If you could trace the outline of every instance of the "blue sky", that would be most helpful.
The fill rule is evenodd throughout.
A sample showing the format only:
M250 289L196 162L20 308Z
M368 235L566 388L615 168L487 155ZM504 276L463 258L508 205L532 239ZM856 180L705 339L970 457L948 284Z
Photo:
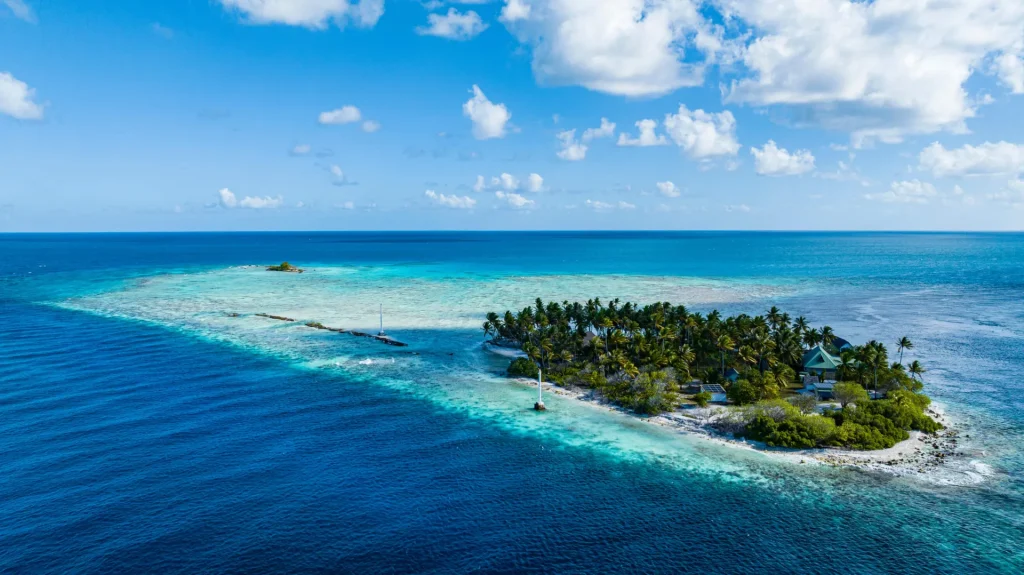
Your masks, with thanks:
M1024 226L1024 3L1015 0L873 0L529 0L434 2L361 0L188 0L149 2L105 0L0 0L0 231L339 229L933 229L1021 230Z

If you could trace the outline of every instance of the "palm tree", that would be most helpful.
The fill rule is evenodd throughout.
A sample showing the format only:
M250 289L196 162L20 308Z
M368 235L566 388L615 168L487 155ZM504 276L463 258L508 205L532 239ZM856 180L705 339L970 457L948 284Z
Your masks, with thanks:
M833 329L829 326L826 325L821 328L820 335L822 344L827 346L835 339L835 335Z
M691 315L686 316L684 324L686 333L686 343L691 344L692 342L692 332L698 327L701 320L699 313L696 313Z
M921 377L926 371L922 365L918 360L914 360L908 367L907 370L911 376L912 379L922 378Z
M503 327L501 318L495 312L489 312L486 316L486 320L483 324L483 328L486 336L500 336Z
M861 348L863 356L862 362L872 369L873 377L873 389L877 392L877 372L879 367L885 365L887 361L887 352L883 344L875 340L871 340Z
M734 349L735 344L731 337L727 335L720 335L716 341L716 347L721 354L721 372L724 379L725 376L725 357L726 353Z
M855 351L847 349L840 352L840 358L839 373L837 373L837 378L841 381L847 380L849 373L853 370L857 363Z
M794 323L794 330L798 336L798 337L802 337L803 333L808 330L809 324L804 316L798 316Z
M624 405L644 405L652 409L651 391L677 393L676 384L691 380L691 375L701 377L706 382L721 382L729 366L743 370L747 379L767 398L777 396L777 388L790 382L806 348L823 343L834 347L835 332L828 326L812 330L802 316L793 321L774 306L761 316L741 314L727 318L715 310L704 316L663 301L642 306L613 299L607 306L595 298L584 303L535 301L533 305L502 315L488 313L482 327L486 337L502 345L517 345L536 365L563 377L579 377L611 394L607 397ZM877 391L879 379L887 389L899 384L913 392L923 385L917 381L925 371L918 361L903 368L903 354L913 346L906 337L896 343L900 352L899 362L890 364L885 346L876 341L839 353L839 380L856 381ZM906 369L914 384L895 371ZM670 382L666 370L676 373Z
M689 345L685 344L680 346L679 351L676 355L676 368L678 372L685 375L685 380L688 381L692 378L691 369L691 365L695 359L695 353Z
M902 365L903 358L903 354L905 350L913 348L913 343L907 336L903 336L897 341L897 345L900 356L899 364Z
M766 318L769 325L773 331L777 330L781 323L781 312L776 306L772 306L767 313Z
M821 335L817 329L813 328L804 332L803 337L804 343L807 345L808 349L814 348L821 340Z
M771 368L771 372L777 384L781 387L785 387L788 382L785 377L786 373L787 367L782 364L776 363ZM789 375L791 376L794 374L790 371Z
M775 346L775 342L765 331L756 331L750 342L750 346L753 350L757 357L757 364L759 371L763 374L766 367L775 362L775 358L770 355Z
M751 346L746 345L740 347L737 352L738 359L744 364L753 365L758 363L757 355Z
M613 348L617 350L630 342L630 340L621 331L614 329L609 333L607 335L607 339L609 351Z
M784 311L778 319L779 327L782 328L788 328L790 324L790 315Z
M793 366L797 366L802 358L803 352L802 347L797 337L793 332L786 330L782 334L776 343L776 354L778 359L788 365Z
M554 346L549 338L542 338L540 341L539 346L542 355L544 368L547 369L549 366L549 359L554 351Z
M540 354L540 350L530 342L528 341L522 345L522 351L526 354L529 359L535 363L539 364L541 356Z

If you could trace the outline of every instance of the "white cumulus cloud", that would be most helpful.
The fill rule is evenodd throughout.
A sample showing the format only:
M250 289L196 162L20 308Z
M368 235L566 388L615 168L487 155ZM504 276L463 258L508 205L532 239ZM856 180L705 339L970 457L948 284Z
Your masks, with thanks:
M727 91L727 100L758 105L782 105L792 108L794 122L853 132L856 140L872 138L890 142L899 141L905 134L964 130L964 120L975 116L975 106L963 86L989 55L1007 52L1024 41L1024 3L1019 0L815 0L718 0L719 7L754 33L742 49L741 60L749 75L734 80Z
M309 154L311 151L311 146L307 144L301 144L293 147L290 153L293 155L297 156Z
M256 196L255 197L247 196L240 200L238 200L235 194L228 188L224 188L218 191L218 202L221 207L229 209L234 208L265 209L279 208L283 203L283 198L280 196L274 197L266 196L262 197Z
M472 131L475 138L481 140L504 137L506 133L506 127L511 118L511 114L504 104L493 104L476 84L472 88L473 97L463 104L463 114L470 119L473 125Z
M703 85L706 68L719 65L727 101L775 108L772 115L789 125L818 127L851 133L855 146L874 140L895 143L909 134L967 131L966 123L988 99L970 95L968 85L979 74L993 74L1016 94L1024 91L1024 1L1005 0L506 0L500 20L531 53L533 73L542 84L568 84L617 95L636 96L664 95L681 87Z
M218 191L219 200L219 204L223 207L228 208L232 208L237 206L237 199L234 193L227 188L224 188Z
M677 186L671 181L666 181L662 182L657 182L656 185L660 193L664 196L673 198L681 196L681 192Z
M606 118L602 117L599 128L589 128L585 130L581 138L584 143L595 139L613 136L616 126L615 122L611 122Z
M892 182L889 190L885 192L877 194L865 194L865 199L891 203L907 203L926 204L939 194L932 184L915 180Z
M373 133L379 130L381 126L378 122L371 120L366 120L361 126L363 131L369 133Z
M494 194L499 200L503 200L510 206L514 208L521 209L531 208L535 206L535 201L527 198L517 193L498 191Z
M505 5L502 9L499 16L499 20L506 23L510 23L515 22L529 18L531 10L530 5L526 3L526 0L505 0Z
M618 209L621 210L631 210L636 208L635 204L623 201L619 201L615 203L610 203L601 201L597 201L588 199L584 203L585 206L597 211L606 211Z
M967 145L956 149L948 149L936 142L925 148L919 155L919 168L930 172L937 177L949 176L998 175L1016 174L1024 172L1024 146L1002 141L997 143L986 142L978 146Z
M428 198L435 204L455 209L471 209L477 204L476 200L467 196L450 195L446 195L442 193L438 193L433 190L426 190L424 195Z
M1010 53L1003 53L996 61L996 70L1002 82L1009 87L1012 93L1017 94L1024 94L1024 60L1021 56Z
M527 190L531 192L540 192L543 190L544 182L544 178L540 175L536 173L531 173L527 179Z
M514 191L518 189L520 184L519 180L514 176L508 173L503 173L499 176L493 177L491 181L492 187L500 187L507 191Z
M319 116L318 120L320 124L329 125L347 124L360 121L362 117L360 110L356 106L347 105L331 111L322 112Z
M559 132L556 136L560 143L561 149L555 154L560 158L567 161L579 161L585 159L588 146L579 142L575 137L576 129Z
M343 29L349 22L360 27L371 27L375 25L384 12L384 0L218 0L224 7L241 13L248 22L255 24L283 24L324 30L330 22Z
M701 109L690 111L686 106L681 104L676 114L667 114L664 121L664 127L670 138L691 158L700 159L726 155L735 155L741 147L735 136L736 122L731 112L709 113Z
M283 203L283 199L281 196L273 197L268 196L262 197L251 197L247 196L238 202L239 207L256 209L273 208L279 208Z
M644 96L665 94L681 87L699 85L704 81L702 65L685 62L691 37L708 28L698 10L697 3L691 0L507 0L500 19L519 40L532 48L534 74L544 83L580 85L593 90L619 95Z
M527 176L524 182L514 175L506 172L497 176L493 176L488 180L482 175L477 176L472 188L476 192L482 192L490 189L499 190L506 192L513 192L518 191L521 187L531 192L537 192L542 191L544 179L538 174L532 173Z
M750 147L750 152L754 155L756 173L764 175L798 175L812 171L815 167L815 158L809 150L798 150L792 153L783 148L779 148L773 140L769 140L761 149Z
M435 36L455 40L468 40L478 35L488 27L477 13L473 11L469 11L463 14L454 8L450 8L446 14L428 14L428 25L416 29L417 34Z
M38 120L43 118L44 111L41 105L33 101L36 92L25 83L19 80L9 73L3 71L0 75L0 113L8 115L20 120Z
M634 123L640 132L636 138L630 137L626 132L620 133L617 146L637 146L642 147L668 145L668 141L664 135L656 134L656 130L658 122L651 119L645 119Z

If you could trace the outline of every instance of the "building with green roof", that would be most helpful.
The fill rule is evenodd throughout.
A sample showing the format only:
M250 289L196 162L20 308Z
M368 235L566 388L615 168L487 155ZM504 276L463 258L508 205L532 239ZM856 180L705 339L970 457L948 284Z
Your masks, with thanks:
M824 373L826 379L834 378L837 370L841 363L841 359L827 352L820 343L808 351L804 353L801 363L802 369L808 373L819 374Z

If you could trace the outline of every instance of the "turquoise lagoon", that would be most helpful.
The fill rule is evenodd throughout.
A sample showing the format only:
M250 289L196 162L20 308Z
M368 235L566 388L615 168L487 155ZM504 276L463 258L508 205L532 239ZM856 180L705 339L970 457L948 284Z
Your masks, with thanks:
M0 337L0 475L0 567L18 571L104 572L113 570L419 572L621 571L672 572L1018 572L1024 563L1020 546L1024 524L1024 403L1018 367L1024 359L1024 236L971 234L552 233L0 235ZM913 357L927 364L927 389L970 434L958 457L938 473L912 478L797 463L672 432L626 415L556 395L543 415L530 411L535 390L500 376L506 361L481 349L483 313L529 306L536 297L573 301L598 296L639 302L672 301L696 310L759 313L774 304L852 340L913 338ZM305 328L302 321L376 332L380 304L388 332L409 348ZM261 266L286 260L304 267L305 274L267 273ZM261 312L302 320L291 324L257 316Z

